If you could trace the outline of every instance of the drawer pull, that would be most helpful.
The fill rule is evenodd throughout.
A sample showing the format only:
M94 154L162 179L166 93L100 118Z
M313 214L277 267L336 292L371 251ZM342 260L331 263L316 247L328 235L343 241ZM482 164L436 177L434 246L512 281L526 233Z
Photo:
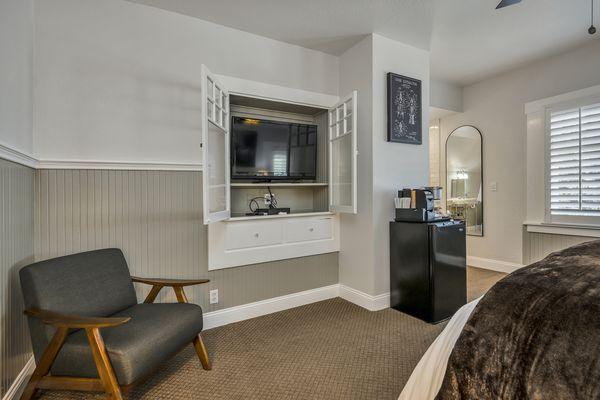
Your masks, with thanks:
M254 237L258 238L259 237L259 233L254 233Z
M310 229L309 227L309 231L312 232L314 231L314 228L311 227Z

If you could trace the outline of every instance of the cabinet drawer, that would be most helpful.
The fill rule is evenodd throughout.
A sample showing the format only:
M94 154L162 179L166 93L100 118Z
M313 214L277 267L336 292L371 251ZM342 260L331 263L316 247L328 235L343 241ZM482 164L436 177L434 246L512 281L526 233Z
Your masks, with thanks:
M333 237L333 221L331 217L327 217L323 218L312 218L295 221L288 221L286 224L284 234L284 241L288 243L293 242L297 242L329 239Z
M280 244L282 241L282 224L277 221L266 222L230 224L227 228L226 237L226 249L231 250Z

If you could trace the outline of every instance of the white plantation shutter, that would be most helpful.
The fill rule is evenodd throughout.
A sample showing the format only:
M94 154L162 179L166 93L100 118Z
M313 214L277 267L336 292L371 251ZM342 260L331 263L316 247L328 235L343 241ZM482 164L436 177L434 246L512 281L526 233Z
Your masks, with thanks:
M550 178L550 214L560 216L600 216L600 103L582 107L565 110L551 112L549 121L550 141L549 150Z

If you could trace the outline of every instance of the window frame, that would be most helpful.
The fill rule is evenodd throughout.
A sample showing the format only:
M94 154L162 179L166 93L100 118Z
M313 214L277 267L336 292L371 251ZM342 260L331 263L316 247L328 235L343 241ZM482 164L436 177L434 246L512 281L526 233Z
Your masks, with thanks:
M551 125L550 121L552 113L574 109L580 109L591 105L600 104L600 93L566 101L552 103L546 106L544 112L544 139L545 143L544 154L544 219L545 224L566 225L577 227L600 227L600 215L596 216L574 215L553 215L551 208L551 184L550 179L551 175L551 158L550 154L551 138ZM581 168L579 172L581 177Z

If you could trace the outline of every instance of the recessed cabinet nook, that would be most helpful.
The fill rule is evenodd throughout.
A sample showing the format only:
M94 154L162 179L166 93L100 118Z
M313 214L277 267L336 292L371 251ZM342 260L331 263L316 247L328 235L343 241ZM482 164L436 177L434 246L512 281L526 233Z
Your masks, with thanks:
M339 213L357 213L357 91L343 98L212 74L203 64L201 71L203 183L203 206L204 224L208 225L209 270L225 268L317 254L339 251ZM278 126L297 126L296 133L279 129L268 133L284 132L288 136L281 138L271 136L262 142L261 158L271 158L272 164L284 171L288 169L286 177L290 177L290 164L307 163L311 165L311 179L256 179L257 176L232 179L235 149L232 143L232 118L239 121L258 124L262 121ZM274 194L279 208L289 208L289 212L270 215L249 215L258 206L265 208L263 197L270 193ZM289 151L275 150L277 140L288 145L289 136ZM303 153L294 153L294 147L310 146L310 151ZM310 134L302 133L302 127L310 127Z

